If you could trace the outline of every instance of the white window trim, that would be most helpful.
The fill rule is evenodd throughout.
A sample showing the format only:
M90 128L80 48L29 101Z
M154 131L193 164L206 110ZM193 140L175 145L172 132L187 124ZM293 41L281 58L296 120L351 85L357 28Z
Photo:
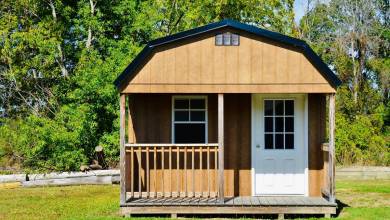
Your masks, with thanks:
M171 143L175 144L175 124L205 124L205 142L207 145L208 141L208 96L204 95L194 95L190 96L186 95L174 95L173 97L172 95L171 106ZM205 121L189 121L191 122L185 121L177 121L177 123L174 119L174 115L175 111L174 104L176 99L200 99L200 98L205 100ZM181 109L176 109L178 110L180 110ZM191 111L191 109L188 110ZM204 110L199 110L202 111Z

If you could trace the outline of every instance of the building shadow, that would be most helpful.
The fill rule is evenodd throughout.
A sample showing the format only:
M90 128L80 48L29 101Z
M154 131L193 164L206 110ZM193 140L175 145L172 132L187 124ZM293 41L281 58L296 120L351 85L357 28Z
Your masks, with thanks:
M342 202L343 201L337 200L336 199L337 207L335 218L336 216L337 218L345 207L351 207L347 204Z

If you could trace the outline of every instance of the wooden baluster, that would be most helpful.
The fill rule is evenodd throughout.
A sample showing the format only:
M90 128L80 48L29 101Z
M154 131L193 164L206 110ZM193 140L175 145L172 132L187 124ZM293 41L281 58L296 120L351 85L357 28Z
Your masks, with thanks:
M207 193L207 197L210 197L210 148L211 147L207 146L207 173L208 179L207 177L208 181L207 188L208 192Z
M134 198L134 180L135 182L134 175L134 148L132 145L131 150L131 163L130 161L131 165L131 197Z
M157 188L157 158L156 160L157 154L157 148L155 145L154 150L154 156L153 154L154 160L154 194L155 192L154 197L157 198L157 191L158 193Z
M149 198L150 194L150 179L149 164L149 146L147 146L146 149L146 177L145 177L147 181L147 198Z
M169 183L170 181L170 186L169 197L172 197L172 148L170 145L169 150L169 171L170 179Z
M187 148L185 145L184 150L184 173L185 177L184 175L185 189L185 197L187 197L188 190L188 186L186 185L188 185L187 174Z
M195 173L194 164L195 166L194 159L195 152L195 148L193 145L192 150L192 194L193 192L192 197L195 197Z
M142 185L141 182L141 177L142 169L141 171L142 162L141 164L142 160L142 149L143 148L139 147L138 158L138 178L139 182L138 180L139 198L143 197L142 196L142 194L141 190L142 192L141 185Z
M179 173L180 161L180 147L177 147L177 170L176 174L177 182L177 197L180 197L180 183L179 185L180 179Z
M217 197L218 185L218 147L215 147L214 156L215 160L214 158L214 170L215 186L214 188L215 192L215 197Z
M165 170L164 165L165 161L164 154L164 147L161 147L162 159L162 196L165 197L164 181L164 168Z
M200 161L200 165L199 163L200 169L199 167L200 173L200 197L203 197L203 168L202 170L203 164L203 147L201 146L199 147L200 159L199 157Z

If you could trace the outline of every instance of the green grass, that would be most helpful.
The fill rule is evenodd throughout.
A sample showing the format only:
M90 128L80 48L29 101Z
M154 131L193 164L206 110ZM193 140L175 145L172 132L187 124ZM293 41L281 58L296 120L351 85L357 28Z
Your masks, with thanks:
M350 180L348 181L338 181L336 187L336 197L344 206L339 216L340 219L390 219L390 180L368 180L362 181Z
M119 214L119 186L105 185L107 186L83 186L61 187L26 188L6 189L0 189L0 219L122 219ZM376 180L374 181L341 181L337 182L337 198L340 200L343 207L337 219L390 219L390 181Z

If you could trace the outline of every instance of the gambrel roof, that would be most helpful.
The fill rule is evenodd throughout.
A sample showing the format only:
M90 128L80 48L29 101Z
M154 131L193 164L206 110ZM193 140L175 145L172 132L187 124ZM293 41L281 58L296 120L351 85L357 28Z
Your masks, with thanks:
M119 89L131 80L136 75L139 68L153 53L156 48L175 42L177 42L196 37L212 32L218 31L220 29L230 28L231 29L246 32L250 34L264 38L271 41L295 48L305 56L327 81L333 88L337 88L341 83L341 81L334 73L311 48L305 41L278 33L259 28L254 26L242 23L232 20L222 20L222 21L185 31L172 35L154 40L149 42L144 48L119 76L114 82L115 86Z

